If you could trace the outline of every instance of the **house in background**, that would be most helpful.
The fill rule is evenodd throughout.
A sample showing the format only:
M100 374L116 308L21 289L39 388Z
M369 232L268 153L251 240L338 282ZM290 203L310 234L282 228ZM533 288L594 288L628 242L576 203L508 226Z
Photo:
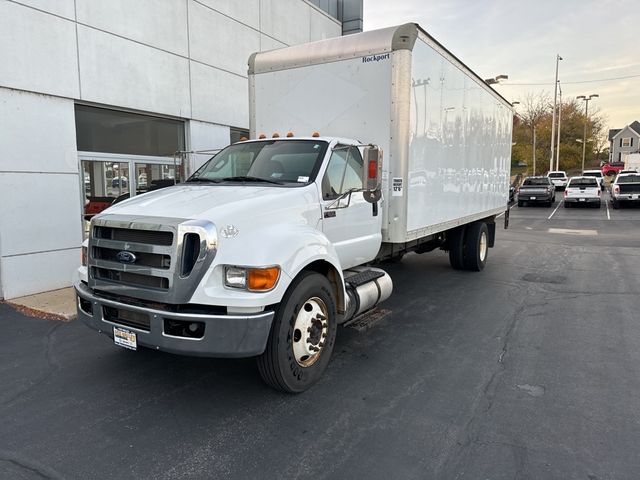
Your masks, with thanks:
M609 161L623 161L626 154L640 151L640 122L634 120L634 122L621 129L609 129L610 153Z

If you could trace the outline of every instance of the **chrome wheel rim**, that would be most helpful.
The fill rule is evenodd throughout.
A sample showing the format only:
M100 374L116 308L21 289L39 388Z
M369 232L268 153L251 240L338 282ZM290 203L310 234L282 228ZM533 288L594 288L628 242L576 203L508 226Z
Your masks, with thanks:
M314 364L320 357L324 349L328 332L328 310L324 301L317 297L313 297L304 302L296 317L293 328L292 337L293 354L296 361L301 367L308 367Z
M487 254L487 250L488 246L487 236L486 232L482 231L480 236L479 247L479 252L480 262L484 262Z

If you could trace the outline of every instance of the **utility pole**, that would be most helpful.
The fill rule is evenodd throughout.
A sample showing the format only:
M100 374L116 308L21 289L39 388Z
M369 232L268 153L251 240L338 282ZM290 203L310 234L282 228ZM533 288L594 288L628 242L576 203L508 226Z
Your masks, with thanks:
M592 94L587 97L583 95L575 97L578 99L582 99L585 103L585 117L584 126L583 141L582 164L582 171L584 172L585 157L586 151L586 138L587 134L588 112L588 102L594 98L599 98L599 94Z
M533 160L533 174L535 177L536 171L536 127L534 123L533 128L533 154L532 152Z
M558 81L559 97L558 123L557 139L556 152L556 159L555 170L558 171L559 169L560 150L561 128L562 106L562 91L560 83Z
M550 158L549 171L553 170L554 149L555 131L556 114L557 102L558 78L559 61L564 59L557 53L556 62L556 66L554 88L554 103L552 123L551 144L550 154Z

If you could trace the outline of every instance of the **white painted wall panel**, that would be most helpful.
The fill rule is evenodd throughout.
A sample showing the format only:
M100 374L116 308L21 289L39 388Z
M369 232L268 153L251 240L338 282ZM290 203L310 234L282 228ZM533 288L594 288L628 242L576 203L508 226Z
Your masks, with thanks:
M67 287L71 285L74 272L78 268L80 261L80 248L68 250L1 258L0 263L1 281L3 288L4 299L11 299L23 296Z
M207 6L225 15L256 29L259 29L260 17L260 0L244 0L240 1L236 0L193 0L189 3L199 3Z
M45 95L0 88L0 143L3 151L0 157L0 171L59 172L78 173L74 115L74 101Z
M304 43L309 41L309 32L311 8L308 4L299 0L261 0L261 31L280 41L290 45Z
M48 12L73 20L75 19L75 13L74 0L18 0L17 2L34 8Z
M311 9L311 13L309 37L309 41L322 40L342 35L342 27L340 23L313 9Z
M189 123L188 133L191 147L189 148L194 151L205 150L221 149L229 145L230 137L230 127L192 120ZM214 154L192 154L190 161L191 172L193 172Z
M260 33L255 30L199 4L194 2L189 11L189 21L191 58L204 63L245 76L247 75L247 61L251 53L259 51L260 47Z
M266 51L286 47L287 45L272 38L264 34L261 34L261 47L260 51Z
M131 39L184 56L188 56L187 35L187 3L183 0L110 0L106 1L88 0L76 0L77 8L78 22L86 24Z
M191 68L193 113L192 117L196 119L206 121L238 127L248 128L249 123L248 116L248 79L204 65L192 62Z
M81 211L78 175L68 174L0 173L0 190L2 198L0 205L0 223L3 227L1 256L13 255L77 247L81 245Z
M117 37L109 34L85 27L78 26L82 91L82 99L95 102L126 107L181 117L190 117L188 60L175 55Z
M75 26L73 22L20 5L2 0L0 7L0 86L10 87L76 98L79 94Z

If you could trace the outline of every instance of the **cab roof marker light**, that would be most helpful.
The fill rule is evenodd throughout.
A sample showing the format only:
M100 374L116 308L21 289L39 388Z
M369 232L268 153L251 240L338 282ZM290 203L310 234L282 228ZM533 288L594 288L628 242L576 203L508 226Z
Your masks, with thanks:
M261 139L266 139L266 135L263 133L261 133L258 138Z
M244 142L248 140L249 139L245 136L243 136L240 138L240 142Z
M280 138L280 134L276 132L274 134L273 132L272 138Z
M312 138L316 138L320 137L320 133L316 131L312 133Z
M288 138L290 138L294 137L294 133L290 131L286 134L287 139Z

